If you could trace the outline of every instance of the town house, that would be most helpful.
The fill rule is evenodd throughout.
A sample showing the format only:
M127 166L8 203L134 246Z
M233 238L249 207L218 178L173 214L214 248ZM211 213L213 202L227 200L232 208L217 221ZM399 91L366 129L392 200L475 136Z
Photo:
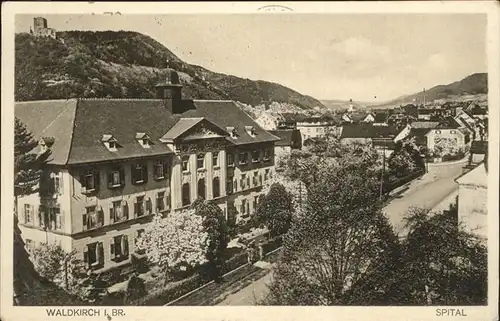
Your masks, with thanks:
M49 160L40 180L40 193L18 198L19 225L28 250L42 243L59 243L66 251L75 250L83 261L92 269L102 271L127 265L133 256L139 258L144 256L136 250L135 241L156 212L167 216L169 212L186 209L199 197L212 201L220 207L230 222L234 223L253 213L264 181L271 178L274 172L274 142L280 139L264 130L232 101L196 100L182 99L178 74L171 69L166 81L156 85L157 99L80 99L16 102L15 113L40 142L34 153L50 152Z

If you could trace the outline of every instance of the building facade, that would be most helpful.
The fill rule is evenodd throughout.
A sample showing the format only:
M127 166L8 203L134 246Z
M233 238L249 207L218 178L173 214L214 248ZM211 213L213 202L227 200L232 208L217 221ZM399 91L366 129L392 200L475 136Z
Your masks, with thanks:
M487 170L486 163L481 163L480 165L455 180L459 184L458 197L458 220L468 231L476 234L486 239L488 234L487 221Z
M89 267L98 272L125 266L135 257L144 258L135 246L135 241L156 213L166 215L170 212L189 208L193 201L201 197L218 205L232 224L249 217L254 211L264 182L274 176L274 142L280 139L264 130L232 101L185 100L181 98L181 87L176 71L170 71L166 82L157 85L157 99L76 99L53 101L16 102L15 114L40 141L34 153L50 153L49 160L40 180L39 193L18 198L19 225L28 250L42 243L58 243L67 251L74 250Z

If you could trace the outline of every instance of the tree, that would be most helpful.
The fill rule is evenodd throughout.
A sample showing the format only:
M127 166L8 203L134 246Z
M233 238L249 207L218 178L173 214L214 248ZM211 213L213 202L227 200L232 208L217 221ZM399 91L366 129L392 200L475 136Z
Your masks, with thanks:
M407 175L413 172L417 169L425 169L425 162L422 155L423 151L415 143L414 138L408 140L398 141L395 145L394 151L391 155L388 160L388 168L390 174L396 177L402 177Z
M41 172L41 165L42 159L33 153L29 153L39 144L34 139L32 133L28 131L24 124L16 116L15 120L14 135L14 191L15 197L31 194L35 192L34 188L38 182Z
M59 274L61 274L62 270L64 266L64 261L67 254L62 248L61 246L55 243L50 244L43 244L38 247L34 248L32 255L35 268L42 277L46 278L51 281L54 281Z
M286 233L291 225L292 218L292 214L294 211L292 197L282 184L274 183L270 188L267 194L263 198L263 199L259 204L255 216L256 221L268 227L271 236L274 236Z
M220 280L224 258L225 251L229 242L229 229L224 215L220 207L210 202L201 199L193 202L193 208L195 209L195 213L203 218L203 231L207 233L208 243L206 250L206 258L209 264L209 271L212 278L216 280Z
M209 244L208 233L204 231L203 220L201 216L195 214L195 210L191 209L190 210L174 211L164 218L159 213L154 217L151 223L147 225L143 234L137 239L137 248L146 252L147 258L150 262L159 266L166 272L170 272L176 269L185 270L189 267L195 266L206 262L206 250Z
M426 305L482 305L487 304L487 267L487 251L485 242L480 237L468 232L458 223L456 215L453 210L437 213L433 213L428 210L416 208L410 211L406 220L406 226L408 234L402 245L402 268L398 273L401 288L399 301L403 304Z
M387 301L387 297L393 287L390 271L398 257L398 240L388 222L381 212L378 200L378 181L376 177L372 177L369 168L362 165L344 164L344 166L333 165L326 168L323 175L314 186L309 186L306 214L293 221L291 229L285 236L282 256L277 264L267 303L274 305L360 305L381 304Z
M130 278L128 283L127 285L127 289L125 298L126 302L131 302L137 299L142 297L147 293L144 281L140 278L134 273Z

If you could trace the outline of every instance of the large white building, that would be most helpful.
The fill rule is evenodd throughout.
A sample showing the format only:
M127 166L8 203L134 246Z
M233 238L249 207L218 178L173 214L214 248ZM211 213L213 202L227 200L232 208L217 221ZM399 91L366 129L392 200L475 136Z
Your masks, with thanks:
M157 99L79 99L21 102L15 104L15 114L40 142L34 153L50 151L50 158L40 181L40 193L18 198L19 226L28 249L41 243L58 242L66 251L75 250L93 270L102 271L130 264L132 256L142 257L136 250L134 240L143 230L156 212L167 216L168 212L187 208L199 197L212 201L220 207L230 222L235 222L249 217L255 210L264 181L272 177L274 170L274 142L280 139L264 130L232 101L198 100L182 99L178 74L171 70L166 82L156 85Z

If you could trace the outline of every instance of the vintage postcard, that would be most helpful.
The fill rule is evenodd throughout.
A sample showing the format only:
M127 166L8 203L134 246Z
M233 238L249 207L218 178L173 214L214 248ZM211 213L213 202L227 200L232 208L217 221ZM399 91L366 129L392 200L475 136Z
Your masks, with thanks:
M498 154L500 6L493 2L351 2L113 3L31 2L2 4L2 113L1 320L441 320L498 320Z

